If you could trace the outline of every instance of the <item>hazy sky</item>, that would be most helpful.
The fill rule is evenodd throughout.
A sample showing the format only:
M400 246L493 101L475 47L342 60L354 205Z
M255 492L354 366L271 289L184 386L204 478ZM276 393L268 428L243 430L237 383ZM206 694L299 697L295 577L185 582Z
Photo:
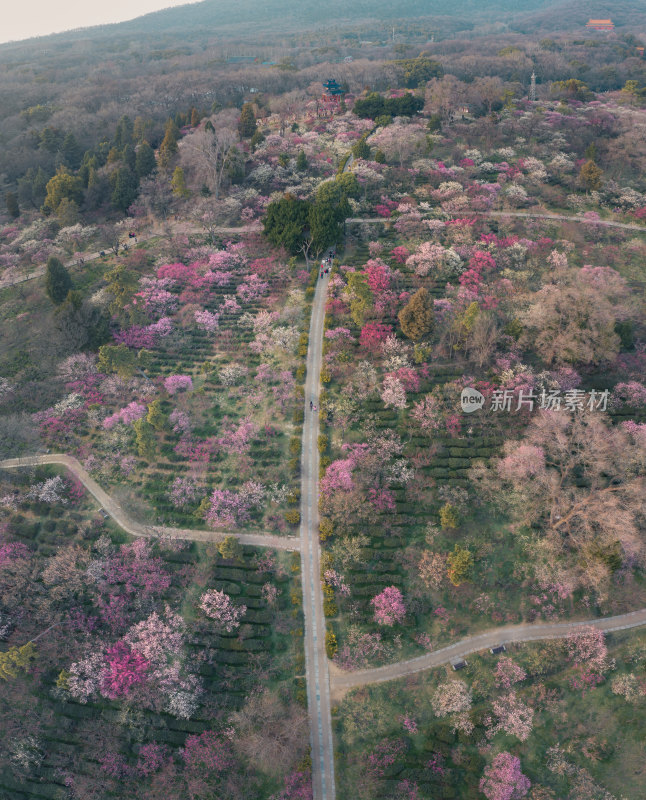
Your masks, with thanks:
M109 0L105 2L97 0L0 0L0 43L88 26L129 20L146 13L164 8L186 4L198 0Z

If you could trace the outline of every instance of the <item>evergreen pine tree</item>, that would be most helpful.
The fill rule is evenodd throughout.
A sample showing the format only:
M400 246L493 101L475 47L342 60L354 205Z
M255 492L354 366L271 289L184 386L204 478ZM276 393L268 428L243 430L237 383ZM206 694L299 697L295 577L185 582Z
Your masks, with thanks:
M186 186L184 171L181 167L177 166L174 171L171 181L172 190L175 195L183 198L189 196L190 193Z
M159 149L159 161L162 167L168 167L173 156L177 153L178 147L177 143L179 134L178 128L173 120L169 119L166 125L164 138Z
M242 108L241 114L238 125L238 128L241 138L251 138L254 134L256 132L257 126L256 120L252 105L249 103L245 103Z
M139 180L149 175L156 167L156 162L153 149L147 141L143 141L137 148L135 162L135 171Z
M56 305L60 305L66 298L73 285L68 271L59 259L51 255L47 263L45 279L45 284L46 292L52 302Z
M7 192L5 195L6 208L10 216L15 219L20 216L20 211L18 203L17 195L12 192Z
M296 167L299 172L305 171L308 167L308 163L307 158L303 150L300 150L296 161Z
M131 171L129 167L125 166L119 169L117 173L111 200L114 206L125 213L137 197L138 189L138 184L136 175Z

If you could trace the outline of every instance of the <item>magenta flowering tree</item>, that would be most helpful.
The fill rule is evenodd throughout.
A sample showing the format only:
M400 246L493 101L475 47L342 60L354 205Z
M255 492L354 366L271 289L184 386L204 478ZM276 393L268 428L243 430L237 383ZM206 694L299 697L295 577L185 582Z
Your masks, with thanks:
M122 343L131 348L136 349L146 348L151 349L155 347L160 339L169 336L173 329L173 324L171 319L167 317L162 317L156 322L147 326L135 326L123 331L119 331L114 334L114 338L117 342Z
M126 425L130 425L142 417L146 414L146 406L134 401L126 406L103 420L103 427L108 430L112 429L117 423L122 423Z
M364 267L363 271L366 276L367 283L371 291L376 295L388 290L391 288L391 270L384 262L379 259L370 259Z
M131 302L134 307L140 307L153 318L164 317L176 311L178 306L178 296L167 290L175 285L175 280L168 278L142 277L139 282L141 290L135 294Z
M106 664L101 678L100 689L102 694L110 699L115 699L126 697L132 688L146 680L149 662L139 653L131 649L124 641L119 641L106 650Z
M611 404L615 407L626 405L632 408L638 408L646 406L646 386L636 381L617 383L611 395Z
M531 786L530 780L521 772L520 759L507 752L497 754L491 765L487 766L479 785L480 791L486 796L487 800L519 800L527 795Z
M406 260L410 254L409 250L404 246L397 246L391 250L390 254L394 261L399 264L404 264Z
M380 352L381 346L392 334L393 330L391 325L381 323L369 322L364 325L359 336L359 343L362 348L370 352L375 353Z
M329 466L320 482L320 490L322 495L326 497L332 496L336 491L351 491L354 487L352 476L352 472L356 461L352 458L334 460Z
M10 564L14 561L20 559L25 559L29 557L29 550L24 544L16 542L0 542L0 569L5 566Z
M209 507L205 514L206 521L214 528L231 527L236 527L250 520L250 513L252 509L260 507L265 499L265 488L261 484L251 481L246 481L238 492L227 489L215 489L209 499Z
M313 796L311 775L311 771L303 771L302 769L290 772L285 779L284 787L280 793L272 796L271 800L312 800Z
M607 649L604 632L591 626L584 626L569 634L566 640L566 645L568 652L568 658L576 667L586 667L602 673L607 667Z
M258 426L248 417L239 422L238 426L230 426L223 420L224 435L217 440L218 446L229 455L244 455L248 453L250 449L253 437L258 433Z
M246 605L235 606L228 595L224 591L210 590L202 595L200 602L200 607L208 617L214 621L219 628L229 633L239 627L241 618L243 617L246 611Z
M168 752L165 746L153 742L141 746L139 750L137 762L134 769L137 775L144 778L160 770L166 760Z
M381 625L391 626L402 621L405 615L406 611L401 591L394 586L389 586L371 600L374 610L374 617L376 622Z
M269 284L261 279L257 274L253 273L246 278L246 281L237 286L236 293L243 303L247 303L259 299L267 293L269 289Z
M176 508L185 508L193 503L197 497L197 488L194 480L188 478L176 477L172 483L168 493L168 497Z
M193 315L198 326L209 333L213 333L218 329L220 316L218 313L214 313L204 310L203 311L197 310Z
M164 386L167 392L172 395L182 391L188 391L192 390L193 386L191 377L187 375L171 375L164 379Z

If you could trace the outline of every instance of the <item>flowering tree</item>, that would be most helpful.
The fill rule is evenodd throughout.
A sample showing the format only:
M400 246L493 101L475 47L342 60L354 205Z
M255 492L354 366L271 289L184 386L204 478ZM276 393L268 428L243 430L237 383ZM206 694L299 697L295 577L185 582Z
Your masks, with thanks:
M460 680L450 680L439 685L434 694L431 703L432 708L435 715L441 718L446 716L450 713L458 713L470 710L472 699L471 691L465 682Z
M175 477L168 494L169 498L176 508L184 508L192 504L197 499L197 488L195 482L190 478Z
M487 736L491 737L500 730L510 735L516 736L521 741L525 741L532 732L534 711L518 699L513 691L492 703L493 710L499 720L498 724L488 731Z
M490 800L518 800L526 796L531 786L529 779L521 772L519 759L507 752L497 754L491 765L485 768L484 775L479 784L480 791Z
M191 376L185 375L171 375L164 379L164 386L167 392L172 395L180 391L190 391L193 387Z
M222 591L215 590L211 590L202 595L200 603L200 607L210 619L214 620L220 628L229 633L238 628L240 624L240 620L246 611L246 605L236 606L232 603L231 598Z
M405 615L406 611L401 591L393 585L385 588L381 593L373 598L371 602L374 608L374 617L376 622L381 625L391 626L402 621Z
M496 665L495 674L496 685L500 688L509 689L514 684L525 679L527 673L510 658L506 656L502 656Z
M199 327L210 333L214 333L218 328L220 315L217 313L213 313L205 310L200 312L199 310L194 312L194 318Z
M360 333L359 342L360 346L369 352L376 353L380 351L381 345L393 332L392 325L370 322L364 325Z
M384 379L381 395L381 399L386 407L392 407L396 409L401 410L406 407L406 391L401 380L393 375L386 375Z
M123 641L118 641L106 651L106 664L101 678L100 689L103 695L111 699L116 699L127 696L132 688L146 680L149 663L141 654L131 648Z
M126 425L131 425L137 420L142 418L146 413L146 406L135 401L133 401L126 406L103 420L103 427L108 430L112 429L116 424L120 422Z

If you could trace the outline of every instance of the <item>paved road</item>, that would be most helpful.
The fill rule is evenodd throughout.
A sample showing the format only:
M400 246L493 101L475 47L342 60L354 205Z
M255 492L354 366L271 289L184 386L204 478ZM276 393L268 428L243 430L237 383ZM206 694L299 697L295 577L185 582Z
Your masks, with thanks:
M487 212L467 212L471 216L481 216L510 217L534 219L541 219L561 221L570 221L607 227L612 227L637 231L642 233L646 233L646 226L642 225L623 223L600 219L594 222L587 220L581 216L572 216L542 213L526 212L496 211L489 211ZM345 223L360 223L364 222L371 223L384 223L390 221L389 218L377 217L370 218L346 218ZM433 218L428 215L422 215L423 218Z
M416 658L381 667L346 673L335 667L331 676L331 685L332 695L335 701L340 700L349 689L370 683L383 682L399 678L449 663L455 659L502 644L514 642L525 642L565 637L578 628L588 625L607 632L616 631L646 625L646 608L625 614L580 622L570 622L509 626L487 631L482 634L466 638L451 645Z
M222 531L183 529L164 526L143 525L129 518L115 499L105 492L87 472L75 457L62 454L48 454L44 455L10 459L0 461L0 468L13 468L52 464L62 465L78 478L97 501L110 515L118 525L131 535L139 537L151 537L163 535L172 538L200 541L221 541L225 535L233 535L243 544L294 551L300 550L300 538L292 536L281 537L266 533L241 533L237 531Z
M318 392L321 363L326 289L329 276L318 280L312 309L307 360L307 373L305 386L303 440L301 459L301 568L305 625L305 650L312 765L313 795L315 800L335 800L334 760L328 664L325 648L325 623L320 573L320 560L318 496L319 455L318 451L319 417L317 411L310 411L309 405L310 399L319 407Z

